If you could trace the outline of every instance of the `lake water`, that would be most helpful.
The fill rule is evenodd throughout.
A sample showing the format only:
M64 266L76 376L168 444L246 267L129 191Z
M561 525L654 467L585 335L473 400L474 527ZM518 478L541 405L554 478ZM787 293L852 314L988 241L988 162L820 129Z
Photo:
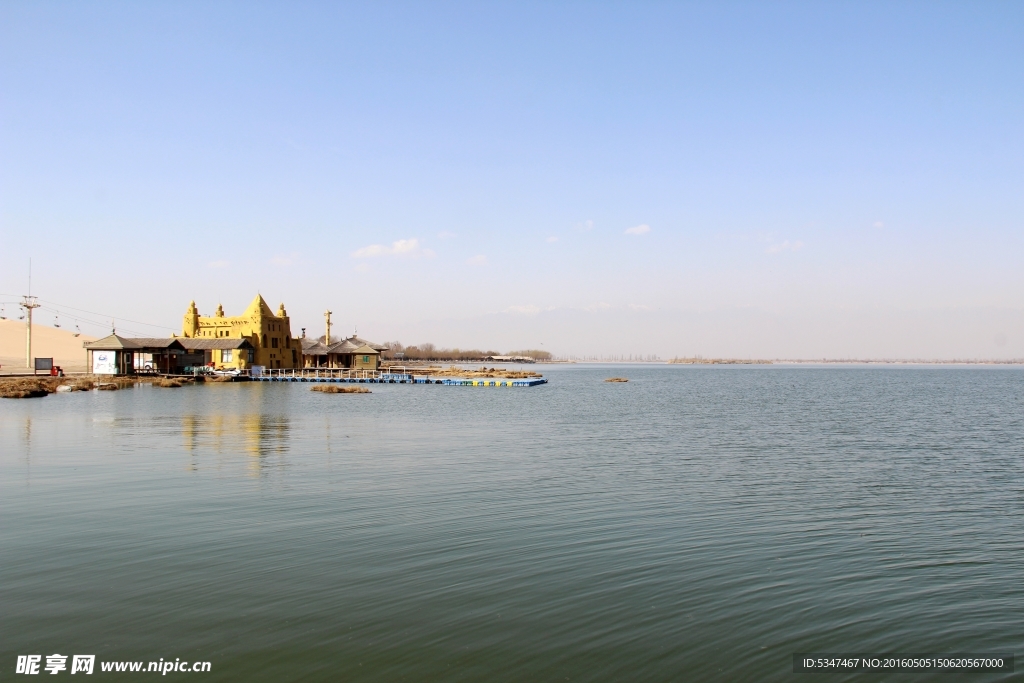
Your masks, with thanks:
M376 385L370 395L321 395L302 385L230 384L67 394L0 404L0 678L9 679L17 654L95 654L98 660L201 660L213 663L210 674L167 674L210 681L636 681L932 680L936 675L793 674L793 652L1023 652L1024 636L1024 372L1019 368L835 367L539 366L551 383L534 389ZM1009 674L972 674L971 681L1010 680ZM604 383L613 375L627 376L629 384Z

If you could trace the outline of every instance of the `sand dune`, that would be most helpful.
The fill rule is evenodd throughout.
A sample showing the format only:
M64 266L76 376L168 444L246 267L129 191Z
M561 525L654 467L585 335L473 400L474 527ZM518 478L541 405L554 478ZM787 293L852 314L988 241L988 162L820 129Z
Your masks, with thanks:
M71 332L43 325L33 324L33 357L53 357L55 365L59 365L66 371L86 371L86 352L82 345L86 341L91 341L96 338L85 335L75 337ZM0 374L17 373L31 371L25 367L25 349L26 327L24 321L10 320L0 320Z

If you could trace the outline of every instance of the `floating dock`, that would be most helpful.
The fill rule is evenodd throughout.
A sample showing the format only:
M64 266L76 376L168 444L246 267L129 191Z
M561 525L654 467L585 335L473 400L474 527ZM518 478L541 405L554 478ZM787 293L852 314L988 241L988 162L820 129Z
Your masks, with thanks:
M452 386L515 387L529 387L546 384L547 380L543 378L502 379L494 378L471 379L429 376L419 376L404 373L354 372L350 373L325 370L303 369L305 370L265 370L251 376L251 381L270 382L346 383L373 384L414 384Z

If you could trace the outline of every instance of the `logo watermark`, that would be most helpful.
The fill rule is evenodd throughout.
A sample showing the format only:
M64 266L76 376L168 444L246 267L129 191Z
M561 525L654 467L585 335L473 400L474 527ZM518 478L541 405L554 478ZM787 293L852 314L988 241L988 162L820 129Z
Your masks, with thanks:
M42 674L54 675L65 672L72 674L93 674L96 669L96 655L66 655L56 653L49 655L17 655L15 674L35 675ZM161 658L157 661L100 661L98 671L105 672L132 673L159 673L164 676L170 673L200 673L211 672L212 662L190 661L177 658L172 661Z

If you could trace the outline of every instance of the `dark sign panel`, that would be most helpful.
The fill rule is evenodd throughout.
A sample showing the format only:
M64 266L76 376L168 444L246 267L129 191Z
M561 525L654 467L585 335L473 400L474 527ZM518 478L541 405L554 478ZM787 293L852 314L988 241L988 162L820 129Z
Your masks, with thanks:
M53 367L53 358L34 358L34 370L38 371L42 370L46 371L50 371Z

